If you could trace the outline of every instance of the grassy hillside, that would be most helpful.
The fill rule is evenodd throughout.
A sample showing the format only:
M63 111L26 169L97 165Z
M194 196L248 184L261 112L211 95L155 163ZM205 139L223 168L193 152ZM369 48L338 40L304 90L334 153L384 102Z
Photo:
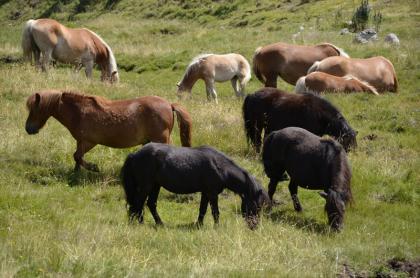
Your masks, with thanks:
M420 5L418 1L371 1L373 9L382 13L384 17L378 42L366 45L352 44L353 35L339 35L339 31L350 18L359 1L306 1L298 0L276 1L170 1L96 0L74 1L0 0L0 96L0 251L0 276L159 276L288 276L293 277L334 276L344 272L344 265L361 275L397 274L386 266L389 259L396 258L415 260L420 257L419 177L420 65ZM158 202L158 209L165 224L164 228L156 227L148 210L143 225L128 225L119 173L126 155L138 148L120 150L97 146L85 156L86 160L97 163L101 173L86 172L73 173L73 155L76 143L67 130L52 117L38 135L28 136L24 129L27 113L24 100L35 91L48 88L73 89L114 99L129 98L144 95L158 95L176 102L176 84L190 60L200 53L216 53L239 52L251 61L253 52L258 46L279 41L312 44L328 41L342 47L353 57L385 56L393 62L399 78L400 90L398 94L386 94L379 97L368 95L331 95L325 96L341 110L350 123L358 132L358 149L348 155L353 171L352 187L356 203L347 210L344 231L339 234L329 233L323 208L324 202L316 192L300 189L299 194L304 210L300 215L294 212L286 182L280 183L275 197L282 203L264 216L259 230L249 231L240 215L240 198L229 192L220 196L221 224L215 228L210 213L206 216L204 228L197 230L190 225L198 216L199 196L176 196L162 189ZM99 82L99 71L95 72L93 80L87 80L82 73L76 74L68 66L59 65L47 74L38 72L31 66L21 63L20 41L23 24L28 19L43 16L55 18L70 26L85 26L97 32L111 45L119 65L121 82L113 87ZM268 181L264 174L259 157L246 146L241 117L241 102L235 98L229 83L216 84L220 104L207 103L203 83L199 81L193 89L193 99L181 101L194 118L193 145L211 145L226 153L257 177L266 186ZM383 36L391 31L400 37L401 46L397 48L383 44ZM261 87L259 81L253 78L246 89L250 93ZM172 138L174 145L180 145L179 134L175 129ZM291 91L292 87L279 79L278 87ZM301 25L304 31L295 37Z

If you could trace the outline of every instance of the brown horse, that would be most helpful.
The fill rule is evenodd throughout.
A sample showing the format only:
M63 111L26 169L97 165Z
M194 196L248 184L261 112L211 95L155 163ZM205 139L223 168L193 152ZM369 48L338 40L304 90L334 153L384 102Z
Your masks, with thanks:
M317 95L324 92L367 92L371 93L375 95L379 95L374 87L368 83L360 80L352 76L339 77L328 74L321 72L313 72L304 77L299 78L296 84L295 91L297 93L311 93Z
M77 142L77 149L74 154L75 170L79 170L81 166L89 170L98 171L97 166L83 160L83 155L98 144L116 148L126 148L150 142L170 143L170 136L174 123L173 111L177 115L180 131L182 146L191 146L191 131L192 121L187 111L177 104L172 104L162 98L155 96L146 96L133 99L113 101L97 96L91 96L65 91L52 90L34 93L27 99L27 106L29 114L26 124L26 130L28 134L35 134L43 127L50 116L55 118L68 129Z
M257 48L253 58L253 69L254 73L261 82L265 84L265 87L277 87L277 76L279 76L288 83L294 85L299 78L306 75L308 70L313 64L315 62L331 56L348 56L343 50L331 44L327 43L311 46L292 45L284 43L276 43Z
M23 31L22 41L22 45L24 56L28 61L32 61L32 53L34 56L35 64L41 67L44 72L48 69L49 63L52 58L58 61L75 65L78 70L84 65L87 78L91 78L94 64L98 64L101 69L101 81L109 80L111 82L117 82L119 79L116 61L111 49L105 41L94 32L85 28L78 28L76 29L68 28L56 21L51 19L39 19L37 20L31 20L27 21Z
M368 82L371 85L375 87L378 92L383 92L388 91L393 92L397 92L398 88L398 83L396 73L393 64L387 59L381 56L364 59L360 59L341 57L330 57L323 60L315 62L308 71L308 74L317 71L326 73L337 76L341 76L352 75L360 80Z

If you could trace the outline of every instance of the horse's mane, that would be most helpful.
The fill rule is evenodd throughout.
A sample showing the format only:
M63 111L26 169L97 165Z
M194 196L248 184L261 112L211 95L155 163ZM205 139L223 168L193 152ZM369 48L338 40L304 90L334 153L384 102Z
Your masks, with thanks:
M109 45L97 34L89 29L85 28L83 29L87 31L91 34L91 35L95 37L104 45L107 50L108 54L108 58L109 68L110 73L115 72L113 71L118 71L117 66L116 60L114 55Z
M350 58L350 56L342 49L330 43L323 43L319 45L327 45L333 48L338 52L339 56L344 56L342 57Z
M43 91L34 93L30 96L28 98L26 104L26 105L29 111L30 110L34 107L36 99L36 95L39 94L41 98L41 99L38 105L40 109L44 110L48 110L50 107L52 103L57 103L57 102L61 96L61 92L60 91L50 90L46 90L48 91Z
M189 76L196 68L201 60L213 55L215 54L210 53L208 54L201 54L193 58L189 65L188 65L186 70L182 79L183 80L189 77Z
M110 101L109 100L105 98L100 96L96 96L86 95L80 92L74 91L70 91L64 90L66 91L62 91L61 98L64 101L71 99L74 103L84 103L88 102L93 103L96 107L100 109L104 109L104 104L105 104Z
M365 81L363 81L359 79L354 76L349 74L349 75L344 76L343 78L346 80L352 80L352 79L363 84L365 86L370 90L371 90L372 93L376 95L379 95L375 87L374 87L367 82Z

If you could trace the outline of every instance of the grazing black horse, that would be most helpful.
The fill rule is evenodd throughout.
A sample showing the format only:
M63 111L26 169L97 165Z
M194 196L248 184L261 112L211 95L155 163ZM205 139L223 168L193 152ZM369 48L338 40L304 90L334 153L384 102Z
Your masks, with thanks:
M249 94L245 99L243 106L243 115L246 134L248 142L255 147L256 151L259 152L261 147L261 134L264 129L266 137L273 131L292 126L296 126L306 129L319 136L326 134L330 135L337 139L344 147L348 152L352 146L356 147L356 133L350 126L340 112L330 103L326 100L311 94L292 94L273 88L263 88L253 94Z
M328 215L329 223L332 229L337 230L341 229L343 222L345 207L348 202L352 200L352 195L350 186L351 180L351 170L347 160L346 153L340 144L333 140L321 138L301 128L295 127L289 127L271 133L265 140L262 155L265 172L270 179L269 186L269 197L272 200L278 182L282 180L285 170L289 174L290 178L289 189L296 212L302 210L299 200L297 196L298 186L310 189L323 189L320 195L326 199L325 209Z
M258 223L258 214L264 204L271 204L267 193L262 187L252 176L224 154L210 147L204 146L194 148L178 147L157 143L149 143L137 152L128 156L122 169L122 176L130 221L137 218L139 222L143 223L143 207L146 200L156 224L163 224L156 209L158 195L161 187L178 194L186 194L201 192L201 200L197 225L202 225L209 201L210 203L214 220L217 225L219 216L218 201L218 194L227 188L240 196L242 200L241 210L248 223L250 228L255 228Z

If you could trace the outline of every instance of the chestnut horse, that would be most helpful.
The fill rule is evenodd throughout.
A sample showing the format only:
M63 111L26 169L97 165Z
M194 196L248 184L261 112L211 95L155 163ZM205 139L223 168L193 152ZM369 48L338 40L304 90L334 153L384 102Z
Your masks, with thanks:
M398 83L396 73L393 64L387 59L381 56L380 56L363 59L340 57L330 57L320 61L315 62L308 71L308 74L317 71L326 73L337 76L341 76L352 75L360 80L368 82L371 85L375 87L378 92L383 92L388 91L393 92L397 92L398 88Z
M367 92L371 93L375 95L379 95L374 87L368 83L360 80L350 75L342 77L334 76L326 73L320 72L313 72L309 74L298 79L295 89L295 93L311 93L317 95L324 92Z
M257 48L253 58L253 71L257 78L268 87L277 87L277 76L280 76L283 80L292 85L294 85L299 78L306 75L308 70L314 63L330 56L341 56L348 57L348 55L341 49L332 44L326 43L310 46L294 45L283 43L276 43Z
M177 84L178 88L178 95L181 96L182 91L187 91L191 95L192 88L198 79L203 79L205 83L208 100L214 99L217 104L217 94L214 87L214 82L224 82L230 80L233 88L237 97L243 97L245 87L251 77L250 66L248 62L242 55L234 53L221 55L213 54L205 54L195 57L188 66L181 81Z
M116 60L111 49L105 41L95 33L89 29L83 28L72 29L67 27L52 19L39 19L37 20L28 20L23 30L22 45L24 56L28 61L32 61L32 54L34 55L34 59L37 66L41 65L43 71L47 71L51 58L60 62L74 64L78 70L84 65L87 78L91 78L94 64L98 64L101 69L101 81L109 80L112 83L119 80Z
M173 111L177 115L180 131L182 146L191 146L191 131L192 121L187 111L177 104L172 104L162 98L155 96L146 96L133 99L112 101L102 97L85 95L66 91L48 90L35 93L28 97L27 106L29 113L25 127L28 134L36 134L43 127L50 116L56 119L68 129L77 142L77 149L74 154L75 170L79 170L81 166L89 170L98 171L97 166L83 160L83 155L98 144L116 148L126 148L150 142L170 143L170 136L174 123Z

